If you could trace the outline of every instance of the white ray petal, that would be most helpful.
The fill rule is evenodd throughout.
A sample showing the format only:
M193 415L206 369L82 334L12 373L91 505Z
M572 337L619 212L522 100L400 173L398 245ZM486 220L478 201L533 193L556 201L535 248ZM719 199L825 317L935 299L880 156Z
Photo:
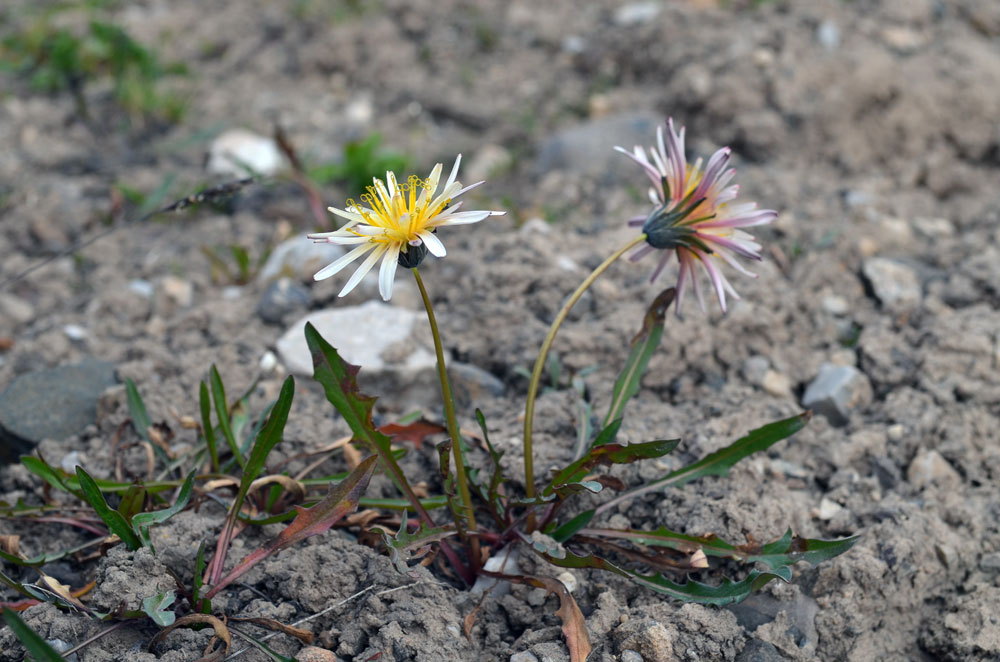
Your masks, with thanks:
M371 253L353 274L344 287L338 294L339 298L345 296L357 286L363 278L371 269L379 258L385 253L389 246L388 244L381 244L374 250Z
M375 248L375 244L366 241L366 244L360 246L352 250L322 269L314 275L314 280L317 281L323 280L337 273L362 255Z
M388 301L391 299L392 291L396 269L398 264L398 258L400 250L399 244L392 244L387 251L385 256L382 261L379 273L379 290L383 300Z
M426 231L421 231L417 233L427 247L430 253L436 257L444 257L447 252L443 244L432 232Z

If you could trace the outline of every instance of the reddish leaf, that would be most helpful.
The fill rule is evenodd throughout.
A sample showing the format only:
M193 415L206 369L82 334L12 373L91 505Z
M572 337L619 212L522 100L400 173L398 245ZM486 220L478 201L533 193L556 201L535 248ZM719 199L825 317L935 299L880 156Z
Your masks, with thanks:
M267 545L249 554L241 561L204 596L209 599L230 583L246 572L253 566L269 556L311 536L325 532L338 521L355 510L375 468L376 456L372 455L365 460L343 481L331 489L326 498L307 509L296 505L297 516L278 536Z
M422 446L423 441L429 436L446 432L447 428L439 424L424 419L420 419L409 424L403 425L392 423L387 424L377 427L378 431L393 437L393 441L402 442L410 442L419 450Z

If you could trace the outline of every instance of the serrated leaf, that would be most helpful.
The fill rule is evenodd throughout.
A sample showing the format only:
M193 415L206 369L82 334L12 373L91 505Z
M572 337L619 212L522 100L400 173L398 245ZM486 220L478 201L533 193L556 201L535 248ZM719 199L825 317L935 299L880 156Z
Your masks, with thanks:
M662 457L676 448L680 440L659 440L627 445L606 443L596 444L581 458L557 473L548 486L542 491L542 495L549 495L570 484L580 481L595 467L600 465L627 464L641 460ZM622 421L618 419L602 431L599 439L607 433L612 439Z
M708 556L732 559L748 563L761 562L773 570L802 561L815 565L845 552L857 542L859 536L835 540L807 539L792 535L790 528L781 538L766 544L752 543L741 545L731 544L714 535L694 536L678 533L662 527L652 531L626 530L599 528L585 529L581 528L580 533L596 537L627 540L636 544L654 547L664 547L684 552L691 552L699 548Z
M90 475L81 467L77 466L76 471L81 487L84 499L95 511L108 528L110 532L118 536L129 549L133 551L141 548L141 542L122 515L109 507L98 486Z
M628 491L603 504L597 509L597 513L601 513L618 504L650 492L659 490L669 486L679 487L693 480L710 475L725 476L733 465L751 454L763 451L801 430L811 418L811 412L807 411L801 414L765 425L752 431L728 446L710 454L692 464L672 472L662 478Z
M603 422L605 428L614 420L622 418L627 403L638 391L641 378L660 341L663 332L666 311L674 300L675 288L668 288L660 293L654 300L646 312L641 329L631 342L631 352L614 386L611 404Z
M741 601L773 580L778 579L787 582L791 580L791 570L786 567L773 572L751 571L743 581L733 581L725 577L718 586L711 585L689 580L684 583L677 583L658 573L647 575L623 568L605 559L592 555L582 556L569 553L561 559L547 555L543 555L548 562L560 567L573 568L590 568L606 570L627 578L638 584L663 594L687 601L720 606Z
M562 629L570 654L570 662L585 662L592 649L583 615L575 600L565 586L557 579L546 577L538 577L526 576L529 584L545 590L556 595L560 601L560 607L556 612L562 623Z
M173 610L169 609L177 597L172 589L158 594L146 597L142 601L142 609L158 626L164 627L172 625L176 619L176 615Z
M391 423L379 426L378 431L391 437L393 441L412 443L415 448L419 450L427 436L448 432L446 427L422 418L417 420L404 423Z
M21 643L34 658L36 662L65 662L64 658L41 637L30 628L24 622L13 610L3 608L2 613L4 620Z
M380 532L383 542L389 551L390 559L399 572L415 577L408 564L411 559L423 557L429 549L430 544L439 541L456 534L456 530L451 527L426 527L422 523L414 533L409 533L406 513L404 510L399 530L395 534L381 527L373 527Z
M137 514L132 518L131 523L132 528L144 545L155 551L149 535L149 528L154 525L161 524L180 512L186 507L192 492L196 473L192 472L184 482L173 505L157 511Z
M331 488L326 498L307 509L300 506L295 507L297 516L278 536L265 546L249 554L241 561L204 596L211 599L221 589L236 579L265 558L311 536L325 532L338 521L356 509L361 495L367 486L375 467L376 456L368 456L344 481Z
M413 505L426 524L432 521L420 504L392 455L390 438L375 428L372 419L375 398L361 393L357 383L358 366L351 365L342 359L336 349L326 342L311 323L306 323L304 332L314 365L314 377L323 387L327 399L341 415L350 427L355 439L366 445L379 458L379 464Z

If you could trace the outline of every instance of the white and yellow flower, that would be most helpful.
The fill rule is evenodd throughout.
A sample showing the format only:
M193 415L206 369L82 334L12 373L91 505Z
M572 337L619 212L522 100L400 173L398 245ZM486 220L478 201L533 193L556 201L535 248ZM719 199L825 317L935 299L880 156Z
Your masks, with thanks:
M662 127L657 128L657 148L650 148L650 157L642 147L636 146L631 153L620 147L615 148L640 165L652 182L650 197L656 207L650 215L629 220L629 225L640 226L647 236L646 243L630 257L634 261L658 248L664 252L650 279L656 279L674 253L679 263L675 311L680 315L680 307L689 281L703 311L705 306L698 282L696 265L701 265L713 287L722 311L726 312L726 294L739 301L739 296L721 271L719 261L750 277L757 277L737 262L736 257L760 261L762 248L752 235L740 229L770 223L777 217L777 211L757 209L756 203L734 203L740 187L730 184L736 170L727 167L732 151L727 147L715 152L704 167L700 158L691 166L686 162L683 127L677 132L671 118L667 123L668 134L665 142Z
M435 233L439 227L476 223L490 216L503 215L504 211L458 211L462 203L453 203L455 198L480 185L482 181L465 187L456 179L461 159L459 155L443 188L437 193L443 166L438 162L425 181L412 174L403 184L398 183L394 172L387 172L385 181L375 178L359 202L349 199L345 210L330 207L329 211L346 219L347 223L336 231L307 235L316 242L356 246L347 253L315 274L316 281L331 277L359 258L367 256L338 294L342 297L351 292L380 259L379 290L383 300L390 300L397 264L415 268L428 252L437 257L445 257L446 249Z

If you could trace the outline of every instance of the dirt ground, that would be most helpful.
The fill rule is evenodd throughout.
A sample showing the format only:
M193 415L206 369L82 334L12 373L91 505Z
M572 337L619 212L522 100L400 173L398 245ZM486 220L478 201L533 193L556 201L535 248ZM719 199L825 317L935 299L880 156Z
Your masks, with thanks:
M38 94L13 72L0 73L0 281L125 220L113 211L115 186L149 193L168 183L166 202L214 181L203 168L211 138L232 127L269 135L277 123L310 163L335 161L346 142L378 132L386 149L408 155L417 174L464 153L464 180L489 177L466 207L508 210L507 216L441 232L450 253L422 266L451 358L493 374L504 386L477 399L511 468L518 467L525 377L553 315L581 278L632 233L623 220L647 212L643 174L610 148L652 143L656 123L670 116L688 128L690 151L705 155L722 144L733 147L742 197L780 211L779 220L759 232L766 253L757 280L732 277L744 300L723 317L714 306L706 317L688 300L683 321L672 318L621 433L631 441L680 437L682 446L663 462L671 468L725 445L753 427L801 411L803 394L825 363L858 367L861 389L842 425L818 415L802 433L735 467L728 479L712 478L637 500L610 516L614 522L764 541L791 529L809 538L862 534L855 548L729 609L683 605L603 574L578 572L576 594L594 644L593 661L1000 661L1000 59L1000 4L993 0L687 2L386 0L378 2L147 0L98 11L190 73L176 83L191 99L179 124L123 118L106 83L84 87L92 119L82 121L71 94ZM198 416L198 385L214 362L233 393L261 375L253 400L258 407L276 395L285 371L259 367L287 327L308 310L359 304L378 295L374 283L335 299L349 273L306 287L302 305L266 322L257 308L269 285L256 277L241 285L214 280L202 248L239 243L252 255L316 227L304 193L286 177L245 190L230 205L130 224L1 288L0 388L28 373L97 356L137 383L153 418L171 422L181 444L195 441L173 415ZM267 560L213 602L217 611L295 621L328 609L306 625L342 660L568 660L552 598L521 587L484 603L468 640L461 627L477 601L424 569L414 581L341 529ZM673 276L648 284L652 261L616 264L581 304L555 343L564 382L539 398L535 463L541 473L569 458L577 412L567 376L581 371L596 412L602 410L644 307ZM97 562L59 561L48 572L76 588L96 579L88 604L109 610L190 578L197 545L215 539L225 514L209 502L155 530L156 555L116 548ZM193 660L208 641L205 632L177 631L153 655L144 648L158 629L147 620L117 630L79 652L79 660ZM128 414L120 386L103 395L97 421L76 437L43 441L38 448L54 463L76 451L91 474L111 475L110 438ZM273 461L327 444L346 430L309 378L300 378L287 433ZM0 534L18 534L25 554L66 549L93 536L59 524L0 520ZM107 626L45 605L24 611L24 620L45 638L76 644ZM16 463L0 468L0 500L42 502L42 482ZM17 0L0 10L5 32L23 26L31 0ZM230 558L238 558L279 529L270 527L237 538ZM400 274L394 305L419 309L413 287ZM324 204L340 206L356 192L332 184L321 189ZM0 660L22 659L15 638L0 629ZM300 644L281 636L268 643L293 656ZM410 466L431 465L434 450L413 451ZM651 467L620 474L633 480L657 475ZM475 428L471 408L462 408L462 425ZM338 455L322 471L344 470ZM266 660L253 649L237 659ZM125 467L143 467L138 452Z

